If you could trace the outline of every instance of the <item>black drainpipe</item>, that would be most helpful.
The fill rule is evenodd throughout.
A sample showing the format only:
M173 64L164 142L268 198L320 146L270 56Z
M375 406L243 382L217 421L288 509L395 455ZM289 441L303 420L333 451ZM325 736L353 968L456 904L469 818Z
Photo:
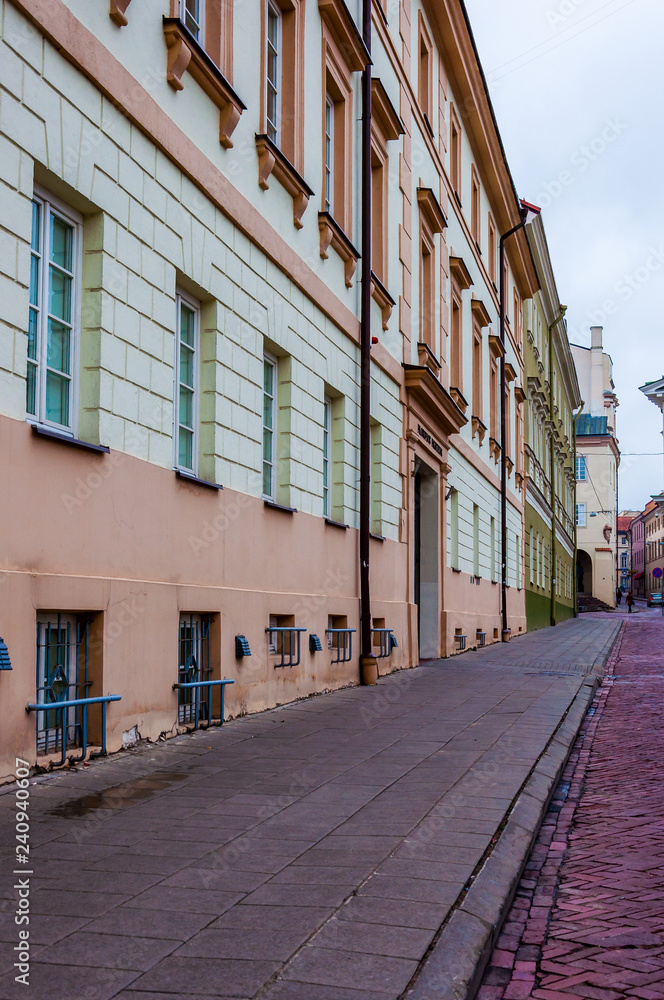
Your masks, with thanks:
M554 412L555 401L553 391L553 366L555 354L553 343L554 332L559 322L563 320L567 310L567 306L561 306L559 315L548 328L549 341L548 346L549 368L549 419L551 425L549 475L551 486L552 526L551 557L550 586L550 625L554 627L557 623L556 614L557 555L556 532L556 501L555 478L555 455Z
M362 256L361 317L360 468L360 597L361 603L360 626L360 679L363 684L377 683L377 662L372 653L370 586L371 462L371 276L372 224L371 117L371 64L372 0L363 0L363 38L369 57L362 76L362 156L361 179L362 221L361 252Z
M526 224L528 209L521 210L522 221L500 237L499 248L500 339L502 350L500 361L500 435L501 457L501 569L502 641L509 641L510 635L507 610L507 478L506 455L505 360L506 310L505 263L505 242Z

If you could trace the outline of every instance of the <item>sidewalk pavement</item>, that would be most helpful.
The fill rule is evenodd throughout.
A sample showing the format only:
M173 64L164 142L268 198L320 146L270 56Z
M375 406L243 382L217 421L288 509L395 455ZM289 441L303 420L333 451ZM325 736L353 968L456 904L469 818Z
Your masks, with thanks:
M142 746L87 766L30 781L30 867L17 865L14 827L15 785L0 793L0 997L58 1000L230 1000L398 1000L448 1000L471 992L528 857L530 847L620 627L620 618L592 615L492 647L382 678L376 688L349 688L227 723L221 728ZM29 877L29 991L16 979L18 880Z
M664 882L662 859L664 840L664 793L660 773L664 742L661 725L661 708L664 684L661 661L664 619L659 608L635 617L622 613L625 629L611 659L609 671L585 720L546 817L479 991L478 1000L660 1000L664 997Z

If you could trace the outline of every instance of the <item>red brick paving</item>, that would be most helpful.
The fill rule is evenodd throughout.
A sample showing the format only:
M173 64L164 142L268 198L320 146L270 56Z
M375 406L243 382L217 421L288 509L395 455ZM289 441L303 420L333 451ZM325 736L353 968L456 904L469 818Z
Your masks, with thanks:
M664 1000L664 781L660 770L664 756L664 617L657 611L624 618L625 629L573 749L477 995L477 1000Z

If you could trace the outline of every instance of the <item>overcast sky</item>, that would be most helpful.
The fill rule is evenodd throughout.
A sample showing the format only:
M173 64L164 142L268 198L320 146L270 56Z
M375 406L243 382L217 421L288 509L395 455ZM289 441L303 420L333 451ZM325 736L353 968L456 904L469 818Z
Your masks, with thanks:
M612 357L618 399L617 430L622 456L619 483L619 509L642 509L652 494L663 489L661 415L637 387L664 374L664 81L663 76L664 4L655 0L465 0L516 187L522 198L541 206L561 302L566 303L570 342L589 346L591 324L604 326L604 348ZM635 457L628 453L658 452L657 457Z

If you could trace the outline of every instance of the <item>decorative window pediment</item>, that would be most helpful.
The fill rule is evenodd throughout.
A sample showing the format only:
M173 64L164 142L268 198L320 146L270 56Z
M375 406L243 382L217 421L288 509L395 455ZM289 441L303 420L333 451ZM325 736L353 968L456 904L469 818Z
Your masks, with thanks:
M470 288L473 284L472 278L462 258L454 256L450 256L450 273L460 289L464 290Z
M255 135L256 147L259 157L259 185L264 191L269 188L268 178L273 175L282 185L293 198L293 221L296 228L301 229L303 225L301 218L307 206L313 191L280 149L266 134Z
M233 144L231 137L243 111L247 108L230 85L218 67L178 17L163 17L163 29L168 50L167 81L177 91L184 89L183 76L186 70L219 108L220 116L219 141L224 148L231 148Z
M362 71L370 61L370 56L361 36L343 0L318 0L318 5L321 17L332 38L345 60L350 71Z

